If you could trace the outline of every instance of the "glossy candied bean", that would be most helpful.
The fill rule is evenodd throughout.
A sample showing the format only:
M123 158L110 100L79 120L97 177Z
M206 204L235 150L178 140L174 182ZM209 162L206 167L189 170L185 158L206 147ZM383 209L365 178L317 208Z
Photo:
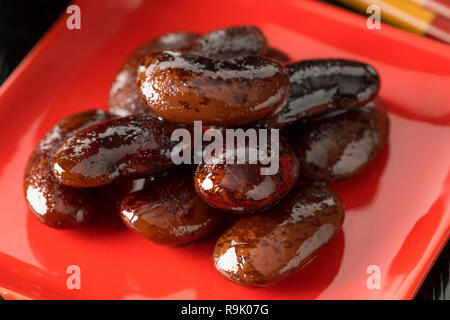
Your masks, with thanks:
M53 165L54 174L63 184L78 187L90 187L103 185L109 183L122 176L129 176L154 173L168 169L172 165L170 153L172 147L177 143L171 141L171 133L180 126L163 122L145 114L114 119L97 124L77 133L66 141L55 154Z
M165 51L161 53L151 54L144 59L139 69L138 84L139 93L156 115L173 122L190 124L197 120L202 120L205 125L241 125L251 123L277 111L285 105L289 91L289 76L282 66L272 60L254 56L242 57L224 61L218 61L179 52Z
M253 212L269 206L276 202L288 193L294 185L299 175L299 164L293 151L285 140L280 140L279 151L279 163L278 171L272 175L261 175L261 167L268 167L268 165L262 165L259 161L255 164L246 163L240 165L237 161L233 164L223 161L219 163L220 156L215 155L211 158L198 165L194 178L195 187L200 197L208 204L224 211L243 214ZM259 151L248 148L248 153L256 153ZM224 154L229 154L230 150L226 149ZM233 151L237 152L237 148Z
M222 29L218 29L204 35L196 40L190 51L193 54L213 59L223 60L243 56L254 55L252 56L264 55L267 51L267 41L262 32L259 28L252 26L237 26Z
M265 53L265 57L275 60L280 63L283 64L287 63L292 60L291 59L287 54L282 51L278 49L273 48L269 48L266 54Z
M385 145L388 138L389 128L389 123L385 107L381 100L378 99L359 109L351 109L344 111L339 111L296 124L288 129L288 136L292 146L298 156L302 169L301 176L310 180L321 181L329 183L353 177L359 173L375 158Z
M93 201L94 199L94 194L92 190L89 191L67 187L59 182L54 175L51 168L52 157L54 153L65 140L77 131L101 121L115 117L111 114L100 110L92 110L79 113L66 117L57 124L41 139L30 157L25 170L24 181L24 192L27 203L36 217L43 223L51 227L64 229L69 228L73 228L83 224L89 220L94 213Z
M292 123L306 116L316 115L328 111L336 109L361 107L369 102L377 95L380 85L380 81L377 71L370 65L354 61L329 59L327 60L307 60L287 65L286 68L289 73L291 86L290 95L286 107L265 121L269 127L279 128Z
M219 224L223 217L222 213L204 203L198 196L195 191L192 180L193 174L192 170L181 169L174 172L160 180L151 183L142 190L129 195L122 200L121 209L121 218L128 227L142 236L152 241L163 244L172 245L179 245L192 242L202 237L208 233Z
M142 58L151 53L163 50L174 50L191 45L199 35L192 32L177 32L163 35L154 39L135 50L127 59L121 67L113 81L109 94L108 107L111 112L120 116L125 116L142 113L152 113L147 106L140 98L137 92L137 69Z
M297 187L293 190L277 205L261 213L244 216L220 237L216 244L214 251L214 261L216 269L227 279L239 285L252 286L266 286L278 281L299 270L313 258L321 248L329 242L338 232L343 222L344 214L343 203L337 194L327 187Z

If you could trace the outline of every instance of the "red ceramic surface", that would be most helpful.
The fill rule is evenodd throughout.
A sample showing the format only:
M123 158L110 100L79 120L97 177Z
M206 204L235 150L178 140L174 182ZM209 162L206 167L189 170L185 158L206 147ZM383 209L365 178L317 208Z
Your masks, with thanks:
M79 298L220 299L224 298L245 299L412 298L449 237L450 215L450 46L382 25L382 30L367 30L364 18L315 1L299 0L263 1L259 0L119 1L78 1L81 8L81 30L67 30L64 14L0 89L0 205L0 291L10 297L47 298ZM262 29L273 46L284 50L295 59L333 57L363 60L374 65L380 71L382 82L381 96L387 102L391 121L391 136L388 146L364 173L353 179L333 186L343 198L347 211L345 223L338 237L304 269L293 277L274 286L256 289L240 287L224 280L215 270L211 260L214 236L184 248L169 248L154 244L129 231L116 218L107 219L110 212L103 213L84 228L74 231L57 231L40 224L27 207L22 194L22 177L27 158L40 137L62 117L80 110L105 107L110 84L120 64L136 46L159 34L176 30L193 30L203 32L216 28L239 24L255 24ZM81 269L81 290L69 290L66 286L68 265L78 265ZM377 265L381 272L381 289L367 289L367 267Z

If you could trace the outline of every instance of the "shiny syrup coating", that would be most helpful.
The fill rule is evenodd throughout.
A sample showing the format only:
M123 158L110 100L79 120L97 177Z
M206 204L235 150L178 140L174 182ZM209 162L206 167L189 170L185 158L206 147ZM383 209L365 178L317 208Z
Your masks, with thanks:
M292 60L287 54L280 50L275 48L269 48L266 54L265 55L266 58L272 59L280 63L280 64L284 64L287 63Z
M190 124L197 120L201 120L206 125L232 125L236 126L251 123L278 111L285 106L289 92L289 76L283 67L275 61L254 56L241 57L225 61L219 61L180 52L165 51L160 53L151 54L144 59L139 68L138 83L138 91L141 96L156 115L173 122Z
M229 212L244 214L254 212L267 207L273 204L287 194L293 187L298 178L300 169L298 161L295 154L285 139L281 139L279 146L279 156L278 169L275 174L263 175L261 170L264 166L266 169L269 165L262 165L260 161L255 164L251 164L247 161L244 165L236 161L232 165L226 157L214 155L198 166L194 176L194 181L196 190L200 197L208 204L213 207ZM257 154L259 151L248 148L249 153ZM220 158L226 160L219 163ZM225 149L225 155L230 151ZM235 155L238 148L235 148Z
M227 28L214 30L197 39L191 48L190 53L208 58L220 60L230 59L243 56L257 56L264 55L267 51L268 46L267 41L261 30L259 28L252 26L236 26Z
M249 286L266 286L285 278L299 270L313 258L338 232L343 222L344 216L344 209L343 204L339 196L329 188L312 186L303 187L297 186L277 205L261 213L243 216L218 239L214 251L214 263L217 270L228 280L240 285Z
M310 116L337 109L361 107L374 99L378 92L380 87L380 80L377 71L371 66L367 64L354 61L330 59L322 60L307 60L294 63L286 66L287 71L289 72L291 89L288 101L286 107L276 114L266 120L267 127L280 128L292 123L306 116Z
M332 113L295 124L288 129L288 138L299 159L302 169L301 176L314 181L321 181L329 183L353 177L362 171L375 158L385 145L388 139L389 129L389 122L385 107L381 100L377 99L362 108L336 111Z
M199 34L191 32L177 32L166 34L151 40L137 49L129 56L121 67L113 81L109 94L108 107L111 112L120 116L125 116L147 112L152 113L146 104L142 101L137 92L137 69L142 58L151 53L166 50L176 50L182 47L190 46L199 35Z
M27 203L36 217L43 223L51 227L63 229L74 228L87 222L94 213L93 202L95 198L95 191L91 190L85 190L68 187L62 184L57 180L52 171L51 166L53 154L64 141L74 133L98 122L113 118L115 115L99 110L92 110L79 113L66 117L57 124L49 131L45 135L38 143L30 157L25 170L24 181L24 192Z
M174 172L165 177L146 186L140 191L130 194L121 201L121 217L126 226L149 240L166 245L180 245L189 243L199 239L211 231L222 221L223 213L205 204L197 195L192 182L193 174L192 170L181 169Z
M171 142L171 133L180 126L165 123L154 118L150 115L144 114L109 120L82 130L67 140L55 154L52 167L55 175L63 184L76 187L92 187L107 184L122 176L132 176L142 174L151 174L168 169L172 165L170 153L171 149L178 142Z

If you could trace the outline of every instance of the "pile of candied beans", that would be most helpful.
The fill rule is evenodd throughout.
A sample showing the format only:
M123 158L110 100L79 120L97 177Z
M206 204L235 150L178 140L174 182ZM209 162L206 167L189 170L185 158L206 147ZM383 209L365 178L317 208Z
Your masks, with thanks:
M118 201L121 218L127 227L149 240L165 245L183 245L199 239L220 225L221 234L217 241L213 255L215 267L227 279L240 285L259 286L271 284L299 270L315 256L340 230L344 216L344 207L340 198L327 184L351 178L364 170L386 144L389 128L388 118L383 103L376 97L380 86L379 76L374 68L362 62L337 59L305 60L294 62L284 53L270 47L261 30L252 26L240 26L216 30L203 35L190 32L169 33L153 39L136 50L125 61L114 80L109 94L108 111L96 110L85 111L63 118L39 141L27 164L24 180L25 197L34 215L43 223L51 227L65 229L78 227L84 224L109 201ZM171 140L172 132L179 128L191 130L196 120L202 120L203 129L248 128L279 129L279 169L273 176L261 174L262 163L223 163L214 158L196 165L174 165L170 156L172 148L178 143ZM224 150L235 147L224 143ZM120 194L113 191L116 187L122 190Z

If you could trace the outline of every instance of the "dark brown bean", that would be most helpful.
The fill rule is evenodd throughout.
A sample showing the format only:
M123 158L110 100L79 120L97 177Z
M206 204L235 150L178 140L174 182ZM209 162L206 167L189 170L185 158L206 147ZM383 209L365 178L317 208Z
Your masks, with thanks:
M371 66L363 63L352 61L327 59L329 60L305 60L285 66L289 73L291 89L289 98L286 107L276 114L266 120L267 126L275 128L279 128L292 123L304 117L315 115L328 111L336 109L351 108L361 107L370 101L377 95L380 85L379 77L377 71Z
M227 279L239 285L252 286L264 286L272 284L290 275L299 270L313 258L323 246L327 244L337 233L343 223L344 213L343 203L338 195L330 189L323 187L308 186L302 187L297 186L277 205L261 213L244 216L220 237L214 249L214 261L216 269Z
M180 169L170 174L162 179L155 182L151 183L142 190L131 194L122 200L121 209L121 217L125 224L132 230L144 237L152 241L163 244L172 245L179 245L192 242L202 237L208 233L219 224L223 217L222 213L204 203L198 196L195 191L192 180L193 176L192 170Z
M121 67L116 76L112 84L109 94L108 107L111 112L120 116L125 116L142 113L152 113L147 106L140 98L137 92L137 69L142 58L151 53L166 50L174 50L191 45L199 35L192 32L177 32L163 35L154 39L135 50L127 59Z
M163 122L144 114L109 120L81 131L67 140L56 153L53 162L53 170L55 175L63 184L78 187L90 187L103 185L109 183L122 176L129 176L154 173L168 169L172 165L170 152L172 147L178 143L171 141L171 133L180 126Z
M385 107L381 100L377 99L361 108L339 111L298 123L288 129L288 136L292 146L298 156L302 170L301 176L314 181L321 181L329 183L353 177L362 171L375 158L385 145L388 138L389 128L389 123Z
M248 161L244 164L225 162L228 158L221 155L215 155L198 166L194 178L195 187L199 195L205 202L214 207L229 212L233 212L243 214L253 212L269 206L276 202L288 193L294 185L299 175L299 165L295 155L286 140L282 139L279 145L279 165L278 170L275 174L269 175L261 175L261 167L268 167L268 165L262 165L260 161L255 164L250 164ZM247 148L248 153L256 154L259 151ZM225 149L225 154L229 156L229 149ZM235 155L239 148L234 148ZM223 158L222 164L218 160Z
M156 115L173 122L190 124L197 120L202 120L205 125L241 125L250 123L263 118L277 111L285 105L289 91L289 77L283 67L274 61L254 56L243 57L225 61L218 61L179 52L165 51L161 53L151 54L144 59L139 69L138 82L138 89L139 93Z
M265 57L275 60L281 64L283 64L287 63L292 60L287 54L282 51L278 49L273 48L269 48L266 54L265 53Z
M237 26L222 29L218 29L206 34L198 39L196 41L190 51L192 54L219 60L230 59L242 56L246 56L253 55L253 56L264 55L267 51L267 41L262 32L259 28L252 26Z
M64 229L69 228L73 228L83 224L89 220L94 213L93 201L95 197L93 191L70 188L60 183L53 174L51 167L52 158L54 153L63 142L74 133L98 122L115 117L111 114L100 110L92 110L79 113L66 117L57 124L41 139L30 157L25 170L24 183L24 192L27 203L36 217L43 223L51 227Z

